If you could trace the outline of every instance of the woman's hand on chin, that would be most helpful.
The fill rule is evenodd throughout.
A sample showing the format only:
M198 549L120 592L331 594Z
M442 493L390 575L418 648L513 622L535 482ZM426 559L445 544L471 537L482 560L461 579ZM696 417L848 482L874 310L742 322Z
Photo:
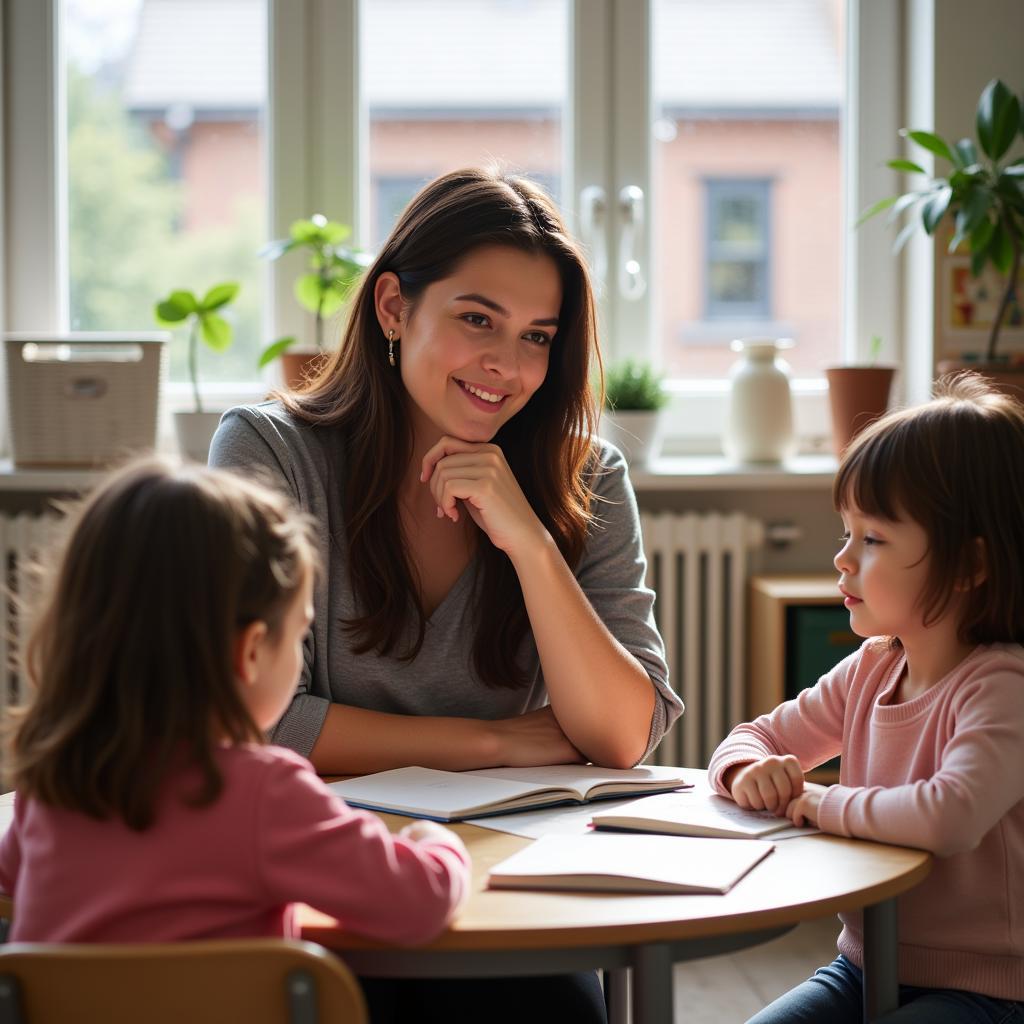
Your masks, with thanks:
M518 551L525 551L549 538L549 534L529 504L499 447L493 444L468 442L445 435L427 452L422 461L420 480L430 488L440 516L446 516L454 522L460 521L460 501L474 521L488 536L492 543L511 557Z

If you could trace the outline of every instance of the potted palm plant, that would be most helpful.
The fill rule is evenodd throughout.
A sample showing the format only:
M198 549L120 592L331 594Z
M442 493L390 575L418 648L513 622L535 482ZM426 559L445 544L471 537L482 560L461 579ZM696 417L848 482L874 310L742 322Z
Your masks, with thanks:
M200 462L207 462L210 442L223 413L204 410L199 386L197 357L200 338L212 351L225 351L233 341L233 326L222 314L225 309L237 296L240 286L234 282L226 282L212 286L201 299L189 290L175 290L155 305L155 318L161 326L174 327L184 322L188 323L189 369L194 405L193 411L175 411L175 426L180 450L186 456Z
M858 224L887 209L892 219L906 218L893 247L897 253L918 226L931 237L942 223L953 222L949 253L965 248L970 254L970 271L977 279L991 264L1003 280L1001 296L992 319L983 363L971 362L972 368L981 370L998 384L1012 388L1024 370L1014 371L998 350L1000 332L1013 305L1020 306L1020 272L1024 233L1024 157L1010 161L1012 147L1024 131L1019 98L1000 80L994 79L985 86L976 109L976 141L965 137L953 145L933 132L905 129L900 133L950 165L947 176L928 177L921 165L901 157L888 161L889 168L926 177L924 184L904 194L880 200L863 213Z
M643 465L657 455L660 445L660 411L668 400L662 386L663 377L647 363L631 359L627 359L609 366L605 375L604 405L601 416L600 435L620 448L630 465Z
M344 244L352 232L347 225L329 220L319 213L306 220L292 222L288 238L271 241L258 254L273 261L296 249L308 251L307 269L295 282L294 293L298 302L315 316L314 348L299 346L294 336L280 338L264 349L260 356L259 365L260 369L281 357L285 382L288 387L299 386L319 369L325 358L324 322L344 305L351 287L371 260L368 255Z

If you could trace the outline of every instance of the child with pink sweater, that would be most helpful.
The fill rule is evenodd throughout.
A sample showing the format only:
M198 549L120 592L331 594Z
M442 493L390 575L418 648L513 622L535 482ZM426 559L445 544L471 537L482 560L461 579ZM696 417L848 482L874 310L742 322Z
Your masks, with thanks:
M846 530L835 563L852 627L865 643L811 687L769 714L735 728L715 752L708 775L715 789L742 807L772 811L831 833L926 849L936 855L929 878L898 900L900 1007L883 1018L889 1024L1024 1021L1024 647L1024 407L969 374L940 387L940 396L922 406L891 414L868 428L846 451L835 480L834 499ZM862 931L860 914L843 914L838 959L758 1013L749 1024L816 1021L840 1024L862 1020ZM840 784L828 787L807 783L802 773L841 753Z
M263 734L288 707L298 678L311 617L314 556L306 523L276 493L228 473L153 460L128 466L99 486L79 512L28 647L27 667L37 693L13 736L11 755L17 793L14 823L0 842L0 889L14 897L13 940L40 942L128 942L293 934L292 904L304 901L333 916L354 932L395 943L424 942L443 928L468 892L468 856L457 835L432 823L415 823L393 837L376 816L351 809L330 792L303 757L265 744Z

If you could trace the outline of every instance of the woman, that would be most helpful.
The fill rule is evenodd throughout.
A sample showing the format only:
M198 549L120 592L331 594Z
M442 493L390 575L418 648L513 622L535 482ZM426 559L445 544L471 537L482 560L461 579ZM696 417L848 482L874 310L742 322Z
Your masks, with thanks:
M212 445L211 464L267 470L316 521L325 572L316 587L314 624L296 697L274 732L274 740L308 755L321 774L356 774L413 764L452 770L586 761L626 768L645 758L683 708L668 684L661 640L654 626L636 509L621 454L598 440L589 371L599 362L592 291L582 256L545 193L527 180L482 170L464 170L436 179L411 201L356 292L343 344L305 392L226 414Z
M642 761L682 709L667 683L663 649L651 616L653 596L644 586L638 519L617 451L590 439L597 420L588 375L597 355L592 294L583 259L544 192L526 180L468 169L429 184L407 208L357 292L344 342L309 391L227 414L214 440L211 464L268 469L318 522L325 573L319 582L303 680L273 738L309 756L320 773L353 774L412 764L453 770L587 760L618 768Z

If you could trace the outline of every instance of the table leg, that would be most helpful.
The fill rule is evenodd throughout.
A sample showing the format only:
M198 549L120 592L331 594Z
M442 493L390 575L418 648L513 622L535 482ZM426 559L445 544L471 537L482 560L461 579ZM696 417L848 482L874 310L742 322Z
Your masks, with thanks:
M632 973L632 994L633 1024L672 1024L673 1017L672 964L670 949L665 945L654 944L639 947L636 951Z
M629 968L618 968L616 969L605 969L603 973L605 998L609 1024L631 1024L630 1017L630 996L631 980Z
M865 1024L898 1007L898 967L897 900L893 898L865 908L863 913L864 931L863 961L863 1020Z

